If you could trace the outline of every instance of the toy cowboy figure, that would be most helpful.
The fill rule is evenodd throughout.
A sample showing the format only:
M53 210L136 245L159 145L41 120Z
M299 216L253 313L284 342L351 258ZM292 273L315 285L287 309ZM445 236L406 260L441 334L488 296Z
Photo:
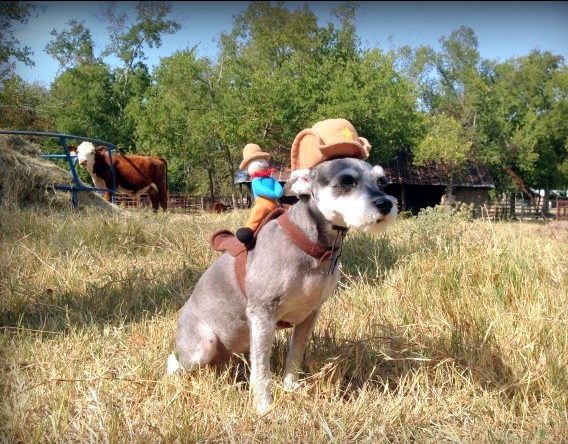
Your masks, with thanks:
M251 180L252 193L254 198L254 205L251 210L251 213L244 227L239 228L235 234L238 240L245 245L248 249L252 247L254 243L254 234L259 225L268 213L278 207L278 199L283 196L283 189L279 182L270 176L276 170L269 167L270 155L262 150L258 145L250 143L246 145L243 151L243 160L240 165L240 169L247 171Z

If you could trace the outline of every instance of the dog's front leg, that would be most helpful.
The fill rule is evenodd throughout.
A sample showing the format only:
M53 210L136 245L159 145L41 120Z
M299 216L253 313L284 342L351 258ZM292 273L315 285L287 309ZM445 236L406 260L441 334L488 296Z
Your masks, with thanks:
M300 372L303 359L304 350L313 330L317 319L319 315L320 310L319 308L314 311L302 322L294 326L294 330L289 342L289 349L286 361L283 384L285 389L290 390L294 390L298 387L299 373Z
M273 401L271 386L271 382L272 376L270 366L270 355L275 332L276 321L274 315L268 312L262 307L247 307L247 314L250 324L250 335L251 385L258 414L266 413Z

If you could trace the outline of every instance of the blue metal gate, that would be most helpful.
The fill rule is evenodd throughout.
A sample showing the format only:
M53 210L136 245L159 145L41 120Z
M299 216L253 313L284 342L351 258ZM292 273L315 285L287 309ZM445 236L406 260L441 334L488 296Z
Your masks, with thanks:
M54 188L60 190L71 192L71 201L74 209L78 206L78 192L87 191L109 192L112 198L112 202L115 203L116 183L115 171L112 159L112 151L116 150L116 146L109 142L93 138L65 134L46 132L3 130L0 129L0 134L26 135L47 137L58 138L61 146L65 154L43 154L43 158L62 158L66 159L72 178L72 186L63 184L55 185ZM100 145L106 146L108 151L112 176L112 189L102 188L87 186L79 179L76 169L76 156L69 153L67 142L68 139L75 140L88 141Z

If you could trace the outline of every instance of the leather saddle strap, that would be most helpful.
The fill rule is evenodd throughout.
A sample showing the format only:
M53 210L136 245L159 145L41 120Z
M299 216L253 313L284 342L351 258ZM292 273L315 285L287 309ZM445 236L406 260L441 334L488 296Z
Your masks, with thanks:
M310 240L300 228L293 222L290 219L287 212L286 212L277 219L282 228L293 242L301 249L309 255L321 261L327 259L331 259L333 252L333 247L325 247Z
M246 249L235 257L235 272L238 284L243 295L246 299L245 283L246 269L248 253Z
M247 249L245 251L239 254L235 258L235 270L237 281L243 296L246 300L245 283L246 268L247 258ZM277 321L277 328L292 328L294 324L284 321Z
M248 251L244 247L243 250L238 252L235 256L235 271L237 279L238 284L244 297L246 298L245 283L247 259L248 257ZM256 237L263 226L271 220L279 217L286 211L282 208L276 208L266 215L255 231L254 235L256 239Z

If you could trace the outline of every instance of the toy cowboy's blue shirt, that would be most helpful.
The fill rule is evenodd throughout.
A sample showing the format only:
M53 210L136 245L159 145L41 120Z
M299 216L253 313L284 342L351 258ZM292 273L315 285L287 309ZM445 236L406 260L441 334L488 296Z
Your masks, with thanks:
M283 188L280 183L276 180L270 177L258 177L253 179L251 183L253 195L255 198L259 196L273 199L277 199L283 196Z

